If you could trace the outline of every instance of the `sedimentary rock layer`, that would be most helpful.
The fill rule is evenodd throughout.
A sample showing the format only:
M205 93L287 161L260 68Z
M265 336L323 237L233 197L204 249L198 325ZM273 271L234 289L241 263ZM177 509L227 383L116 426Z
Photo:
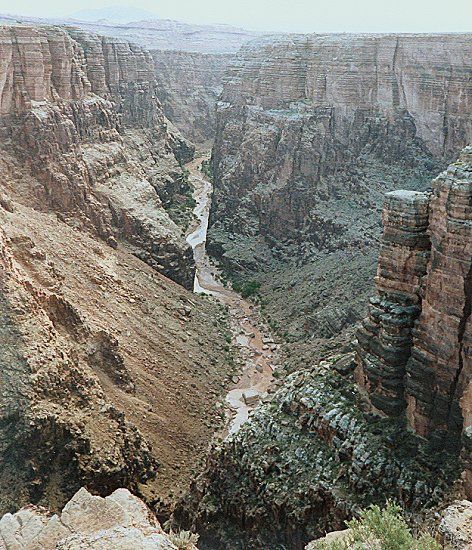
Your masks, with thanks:
M387 195L384 213L384 234L379 256L378 273L376 280L377 296L372 300L369 315L358 332L358 382L366 387L372 406L390 415L406 414L410 427L418 434L433 441L438 446L464 447L467 491L471 492L470 475L470 458L472 355L471 351L472 329L471 315L472 289L472 147L466 147L455 163L433 181L431 195L400 191Z
M369 314L357 334L359 345L359 358L358 383L366 388L375 407L388 414L402 414L405 408L404 391L405 367L411 352L411 333L414 322L421 310L421 285L429 256L430 241L427 232L428 224L429 194L410 191L389 192L386 196L383 214L384 232L379 254L378 269L376 280L377 296L370 300Z
M408 418L411 426L419 434L444 444L444 440L456 441L462 432L468 440L469 451L471 446L470 433L472 426L472 320L471 315L472 293L472 148L468 147L462 153L457 162L453 164L433 182L430 206L429 232L431 240L431 256L424 279L421 314L413 332L413 345L411 357L407 366L408 377L406 387L408 406Z
M184 176L179 163L191 158L192 150L178 134L169 132L168 125L156 96L156 84L151 56L143 50L127 43L87 34L81 31L47 27L38 28L17 26L0 28L0 128L4 156L27 166L40 182L34 193L35 208L53 208L72 223L85 226L110 242L123 238L132 246L137 254L158 269L188 287L192 286L194 270L191 253L180 230L169 218L164 207L178 192Z
M233 55L191 53L181 51L155 50L151 52L155 64L156 76L158 83L158 96L162 104L165 115L182 133L190 141L202 147L211 146L216 130L216 105L217 99L222 90L224 73L234 57Z
M322 344L330 326L339 326L346 333L363 314L369 280L373 280L381 228L379 222L384 193L395 189L426 190L434 178L472 138L472 41L470 35L347 35L269 37L244 47L229 70L217 108L217 132L212 157L214 188L208 243L209 250L235 275L247 281L258 280L272 318L294 338L313 337ZM354 263L364 281L362 289L350 282L349 267ZM317 292L319 279L324 291Z

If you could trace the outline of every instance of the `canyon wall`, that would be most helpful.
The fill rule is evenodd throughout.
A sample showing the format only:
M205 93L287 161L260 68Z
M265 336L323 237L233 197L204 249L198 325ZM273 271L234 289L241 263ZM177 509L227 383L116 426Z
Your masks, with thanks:
M155 64L156 78L158 82L158 96L161 102L166 117L181 131L183 135L193 143L205 148L211 147L216 130L216 102L222 90L224 74L235 55L193 53L180 51L154 50L151 53Z
M422 437L429 439L438 447L463 447L468 470L465 474L468 493L472 495L471 446L472 323L471 314L472 288L472 147L466 147L456 162L432 182L432 194L398 192L388 194L384 210L384 235L380 253L376 282L377 296L371 300L369 315L358 332L359 345L357 374L359 383L366 389L373 407L389 415L406 414L409 426Z
M0 388L0 512L13 511L28 503L41 503L56 511L83 485L102 494L123 486L132 489L152 504L160 497L168 502L186 486L222 417L216 407L232 366L224 333L227 329L224 313L217 307L186 290L193 282L194 265L181 228L169 218L172 204L182 198L186 183L181 165L193 151L170 127L158 102L152 57L140 48L121 41L54 27L14 27L0 27Z
M369 314L359 331L356 352L337 353L309 368L301 369L279 381L276 393L256 411L236 435L214 448L208 459L206 471L193 483L191 492L179 503L174 518L178 523L200 529L204 541L217 546L230 540L233 548L303 548L308 540L343 527L345 520L370 503L384 504L387 498L394 498L410 513L421 514L427 507L437 507L456 481L455 490L471 498L470 385L472 380L470 271L472 263L472 147L466 147L456 162L432 182L432 192L397 191L386 194L383 215L384 231L379 254L375 297L371 300Z
M167 50L193 52L205 54L232 54L238 51L242 45L264 34L263 32L249 30L228 25L197 25L174 20L157 18L138 20L122 24L104 19L96 21L66 18L42 18L23 15L0 14L0 25L15 25L19 23L38 26L43 25L73 26L90 33L108 37L112 37L137 44L149 50Z
M194 267L190 248L186 245L183 233L167 215L165 207L179 192L185 180L179 163L191 159L192 149L177 133L171 133L158 101L152 61L148 53L138 47L111 39L105 39L79 31L67 31L52 27L37 28L16 26L1 28L1 81L0 130L6 163L26 165L41 181L41 186L34 191L37 204L58 210L64 218L95 231L103 239L113 243L121 238L127 241L137 254L162 272L189 288L193 285Z
M424 191L431 180L472 138L471 35L345 35L292 36L261 39L243 47L227 74L217 110L217 132L211 161L214 185L208 248L237 279L258 280L270 314L293 339L309 336L320 342L341 332L362 317L375 267L380 233L379 218L384 192L397 189ZM354 289L347 267L354 264L364 284ZM317 294L316 304L305 298Z

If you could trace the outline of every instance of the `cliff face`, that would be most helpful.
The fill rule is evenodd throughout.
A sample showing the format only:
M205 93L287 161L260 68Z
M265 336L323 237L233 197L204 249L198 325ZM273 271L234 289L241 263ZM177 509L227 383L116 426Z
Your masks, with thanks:
M472 289L471 282L472 258L472 148L468 147L462 153L459 160L433 181L431 195L400 192L389 194L384 211L384 236L379 258L378 274L376 280L377 296L371 300L370 313L359 332L358 381L366 388L372 405L387 414L406 414L410 427L421 436L431 440L437 446L464 447L464 460L470 469L471 403L472 357L470 348L472 335L471 312ZM470 470L465 475L469 497L472 490Z
M209 458L206 471L194 482L190 495L180 502L175 520L200 528L205 541L226 541L229 535L236 548L277 548L280 544L299 549L311 538L339 528L358 508L393 497L413 513L438 503L462 471L460 487L467 498L471 498L470 391L472 372L470 302L472 295L469 278L472 261L472 149L467 146L454 164L432 182L432 193L397 191L386 194L383 216L384 232L379 256L376 282L377 294L371 301L369 314L358 332L357 353L338 354L309 369L301 370L285 378L269 403L260 406L239 433L214 450Z
M339 267L355 262L365 285L373 276L380 229L378 221L384 192L400 188L421 191L426 189L432 177L472 139L471 39L469 35L312 35L260 40L243 48L228 73L217 110L217 130L212 160L215 188L210 221L209 248L237 277L260 280L262 294L268 298L270 313L295 339L303 333L321 339L335 327L346 328L363 315L361 305L367 298L366 290L353 288L347 270ZM324 291L318 294L318 303L311 303L299 295L289 298L301 286L310 290L304 296L314 294L317 287L314 281L319 281ZM337 284L324 285L334 268ZM334 311L334 303L350 304L341 311ZM294 257L297 263L297 276L292 278Z
M164 276L162 272L189 287L192 283L193 267L181 230L171 221L164 206L182 186L182 170L176 158L188 154L184 140L169 132L157 98L151 58L141 49L122 42L58 28L13 27L0 29L1 90L0 227L0 510L5 513L33 501L58 509L83 485L103 493L125 486L139 492L149 503L156 499L156 487L163 498L183 487L208 444L220 416L214 407L225 384L230 363L225 351L224 321L220 310Z
M178 135L170 133L157 98L152 61L148 53L127 43L52 27L2 27L1 32L1 84L0 125L4 158L13 173L15 165L25 166L40 182L33 194L35 207L53 208L72 223L87 227L109 242L125 239L136 253L166 275L191 288L194 271L191 252L185 242L181 230L168 218L163 202L168 195L176 194L182 184L183 174L178 161L188 160L192 151Z
M233 55L191 53L179 51L165 51L155 50L151 52L155 64L156 76L158 83L158 96L162 104L165 115L182 133L190 141L200 146L206 147L211 146L216 130L216 102L222 90L224 74L234 57Z

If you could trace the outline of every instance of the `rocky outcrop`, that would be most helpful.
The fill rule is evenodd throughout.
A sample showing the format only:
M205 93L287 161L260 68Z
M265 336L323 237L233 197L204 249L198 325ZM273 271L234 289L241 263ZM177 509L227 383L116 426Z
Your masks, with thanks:
M472 502L465 500L454 502L443 511L439 530L445 550L464 550L472 546Z
M457 162L453 164L433 182L430 206L429 232L431 240L431 254L423 284L423 296L421 313L413 333L413 348L407 367L406 397L408 405L407 414L411 427L422 436L433 439L442 445L448 442L452 444L463 434L471 451L472 409L471 399L472 385L472 319L471 315L472 295L472 147L467 147Z
M421 284L429 257L430 241L428 233L429 194L410 191L397 191L386 194L383 216L384 233L380 249L376 282L377 295L370 300L369 316L363 321L363 326L357 333L359 344L359 357L358 384L367 388L373 407L387 414L396 415L403 413L406 407L404 382L406 374L406 364L411 354L412 336L412 328L421 310Z
M11 164L26 165L42 184L34 192L36 207L54 209L72 224L87 227L112 244L123 238L138 255L157 269L189 288L192 286L194 270L191 252L180 230L167 215L165 207L173 198L164 197L170 189L177 193L184 175L179 164L191 158L192 150L178 134L170 132L157 97L152 60L147 52L125 42L102 38L79 31L48 27L16 27L1 27L1 82L0 127L3 154L11 157Z
M453 164L433 182L431 195L400 191L388 194L384 211L384 235L379 257L378 274L376 280L377 296L372 300L369 315L359 332L358 381L366 388L373 407L389 415L406 414L410 427L421 436L432 440L436 446L461 446L461 436L465 455L467 489L470 495L470 435L472 418L470 414L470 386L472 378L472 356L471 352L472 330L471 312L472 286L472 147L467 147Z
M216 130L216 102L222 90L224 73L234 57L233 55L192 53L181 51L155 50L151 52L155 63L156 77L158 84L158 96L162 104L165 115L182 133L187 139L201 147L211 146Z
M190 494L181 500L174 515L176 525L198 531L203 544L215 547L230 545L236 549L268 549L284 547L300 550L310 541L330 531L344 529L346 520L371 503L385 504L386 498L394 499L410 510L417 512L424 507L437 505L457 473L456 468L457 456L441 453L429 454L421 439L406 431L402 425L389 418L380 418L369 413L361 395L357 392L351 376L354 363L352 354L332 358L309 370L302 370L287 377L269 403L260 406L236 435L213 450L208 460L205 472L193 483Z
M81 488L66 505L59 515L52 515L45 509L29 505L14 514L6 514L0 520L0 547L6 550L77 550L85 548L105 550L130 549L161 549L176 550L177 546L172 541L172 537L166 534L145 504L125 489L118 489L105 498L91 495L85 488ZM191 550L197 548L189 542L186 549Z
M217 131L212 156L214 187L208 245L209 249L236 278L260 281L263 298L270 304L280 301L277 307L269 305L271 315L294 338L322 338L331 325L340 326L345 333L362 314L369 290L366 282L360 289L347 282L349 270L340 268L354 262L364 281L373 280L380 231L379 216L384 193L398 188L423 192L433 177L472 139L470 70L471 35L342 35L295 36L262 39L243 47L227 75L217 110ZM306 272L296 287L309 289L299 294L289 286L294 270ZM308 300L318 290L314 280L321 280L325 297ZM329 262L335 267L335 279L323 267ZM340 303L347 304L341 309L332 306Z

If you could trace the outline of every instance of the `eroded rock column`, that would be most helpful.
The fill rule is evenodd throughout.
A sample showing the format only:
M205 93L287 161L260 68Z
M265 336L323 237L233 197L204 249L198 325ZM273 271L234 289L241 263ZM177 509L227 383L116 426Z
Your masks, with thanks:
M367 390L371 403L377 411L390 415L400 415L405 409L404 389L405 367L411 352L412 338L412 327L421 310L421 285L429 257L430 241L427 232L428 224L429 194L411 191L396 191L386 194L383 213L384 232L380 251L376 281L377 294L370 301L369 313L358 332L358 345L356 377L359 385Z
M422 311L414 331L412 354L407 366L406 396L408 403L407 415L410 426L420 435L436 441L441 446L459 444L461 432L469 447L472 422L472 331L471 310L472 298L472 147L467 147L456 161L432 183L433 193L430 206L431 257L428 265Z

